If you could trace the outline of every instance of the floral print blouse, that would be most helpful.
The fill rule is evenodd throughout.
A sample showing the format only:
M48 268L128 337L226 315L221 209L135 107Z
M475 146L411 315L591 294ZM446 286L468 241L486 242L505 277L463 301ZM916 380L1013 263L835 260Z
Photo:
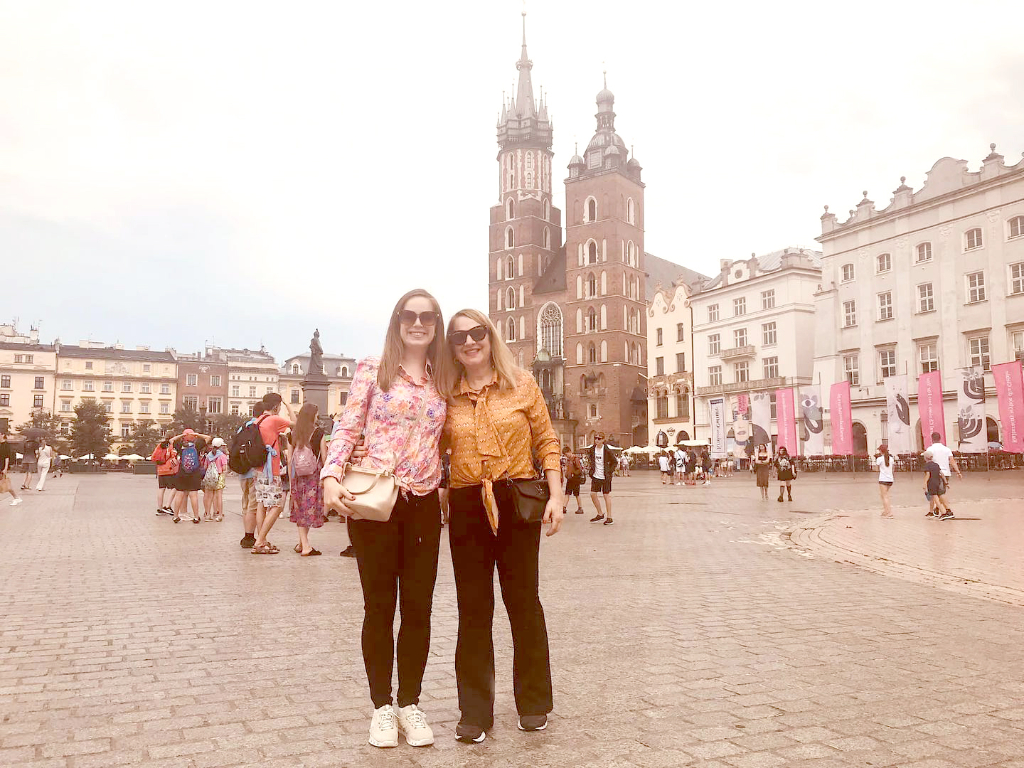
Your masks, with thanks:
M428 494L439 486L442 476L439 446L447 411L445 402L429 376L416 382L401 366L388 392L381 392L377 382L379 358L369 357L360 362L355 372L345 409L335 423L321 478L333 477L340 480L351 453L360 436L364 434L367 456L358 463L363 467L378 470L393 470L399 487L419 496Z

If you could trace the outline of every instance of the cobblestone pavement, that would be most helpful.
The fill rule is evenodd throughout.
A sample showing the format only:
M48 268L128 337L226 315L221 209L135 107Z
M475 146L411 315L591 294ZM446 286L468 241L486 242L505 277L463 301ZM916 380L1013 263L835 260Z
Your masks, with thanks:
M446 543L435 598L432 647L422 702L438 738L433 748L377 750L365 744L370 708L359 648L361 600L354 562L336 556L346 543L343 528L334 522L312 535L324 557L301 559L290 551L295 529L284 519L272 537L284 551L273 557L253 556L238 547L239 518L219 524L177 524L153 514L154 478L65 476L17 507L0 507L0 766L381 766L696 766L742 768L781 766L996 766L1024 768L1024 609L846 563L791 545L784 537L826 510L844 510L855 530L873 530L878 491L872 477L799 478L793 503L761 502L747 475L696 488L663 487L652 473L615 480L615 526L590 525L592 513L568 516L564 532L542 543L542 593L551 639L556 708L547 731L527 735L515 729L509 630L499 599L495 622L498 675L497 725L486 743L468 747L452 738L458 715L453 669L456 623L454 589ZM1024 479L1018 474L954 485L955 509L963 515L967 498L1004 500L969 507L977 521L932 524L918 519L916 482L897 484L898 516L887 536L918 542L904 551L932 558L927 566L939 573L968 549L1007 564L1005 586L1019 586L1019 542L1004 540ZM951 535L985 543L934 554ZM237 509L238 488L229 488L227 505Z

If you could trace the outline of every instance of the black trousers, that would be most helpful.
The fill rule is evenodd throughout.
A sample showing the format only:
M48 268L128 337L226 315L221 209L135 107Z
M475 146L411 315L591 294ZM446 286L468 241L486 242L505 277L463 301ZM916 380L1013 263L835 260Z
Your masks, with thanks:
M514 648L513 667L514 693L519 715L542 715L552 711L552 690L547 632L538 590L541 523L523 523L516 517L509 491L496 484L494 490L499 509L498 535L492 533L482 501L480 486L452 490L450 495L449 536L458 600L459 622L456 656L456 672L460 710L464 719L485 729L493 725L495 688L494 653L492 631L494 604L493 574L496 565L503 601L510 620Z
M398 686L397 703L401 707L418 702L429 649L432 599L437 573L440 533L440 509L438 495L436 491L422 497L400 495L389 522L348 520L349 538L355 549L364 601L364 618L362 630L362 649L371 697L375 709L392 702L392 676L395 658L395 647L393 631L396 602L400 602L401 619L397 645Z

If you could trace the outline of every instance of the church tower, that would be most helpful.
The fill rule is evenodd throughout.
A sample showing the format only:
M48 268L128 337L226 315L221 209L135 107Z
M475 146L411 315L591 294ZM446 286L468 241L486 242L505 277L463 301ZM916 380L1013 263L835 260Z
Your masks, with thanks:
M610 441L618 445L646 444L646 313L644 247L644 189L639 161L627 157L626 145L615 129L614 94L605 86L597 95L596 131L582 156L574 155L568 167L569 176L565 181L567 222L566 227L566 397L576 412L583 438L589 442L595 432L604 431Z
M561 246L561 213L552 204L552 125L542 91L540 101L535 99L531 75L533 64L527 55L525 11L523 17L523 39L518 68L518 87L514 95L503 103L497 127L498 159L498 203L490 209L489 247L489 315L512 350L518 364L529 370L542 346L547 355L561 357L564 344L560 314L556 333L549 322L542 331L540 320L545 304L533 298L535 283L547 270Z

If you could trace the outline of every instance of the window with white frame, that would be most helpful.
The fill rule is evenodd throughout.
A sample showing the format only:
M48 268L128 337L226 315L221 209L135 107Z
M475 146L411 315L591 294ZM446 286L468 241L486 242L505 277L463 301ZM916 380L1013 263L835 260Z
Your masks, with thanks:
M771 309L775 307L775 289L769 289L761 292L762 309L765 310Z
M932 247L930 242L924 242L916 245L916 262L919 263L930 261L932 258Z
M586 317L587 321L586 326L587 332L596 332L598 329L598 316L596 310L592 307L588 308Z
M681 342L685 340L684 323L677 323L677 342Z
M594 402L588 403L589 414L589 418L595 419L599 417L599 408L598 403Z
M663 328L656 328L656 346L663 346Z
M1009 282L1010 294L1020 294L1024 293L1024 262L1020 262L1009 265Z
M43 401L44 395L33 395L33 408L43 408Z
M506 340L510 342L515 342L517 339L517 327L516 320L513 316L507 319L507 329Z
M194 395L187 395L182 398L182 402L185 409L198 410L198 397Z
M84 381L83 384L83 391L89 392L93 392L95 389L95 383L92 381Z
M878 321L891 320L893 317L892 291L886 291L877 295L878 303Z
M844 322L843 327L847 328L856 326L857 322L856 311L856 300L848 300L843 303Z
M990 370L989 340L988 335L972 337L968 340L969 360L971 366L981 366L985 372Z
M896 375L896 351L892 349L879 350L879 380Z
M69 391L73 389L73 382L70 380L61 380L61 390L65 391Z
M160 404L160 415L168 415L170 412L170 407L168 403L165 402Z
M152 386L150 383L140 383L140 393L145 394L151 394Z
M718 365L719 366L710 366L708 370L709 386L722 386L722 366Z
M592 298L598 295L598 287L597 278L594 273L590 273L587 278L586 283L586 289L585 298Z
M932 283L925 283L917 285L918 299L918 311L922 313L926 312L930 312L934 310L934 302L933 287Z
M930 373L938 370L938 362L937 343L933 341L919 343L918 352L920 367L920 373L925 374Z
M774 321L762 325L763 337L762 342L764 346L774 346L777 342L777 329L776 322Z
M505 310L514 310L516 307L516 293L515 288L509 287L506 292L506 303Z
M160 393L164 395L170 394L170 385L166 383L161 384Z
M743 347L747 345L747 328L734 329L734 346L738 348Z
M186 386L192 387L197 386L198 380L198 374L186 374Z
M844 356L844 367L845 377L851 386L859 386L859 356L854 354Z
M664 357L656 357L656 366L655 375L664 375L665 371L664 366Z
M151 364L143 364L143 372L146 373L150 373L151 371Z
M891 253L881 253L876 258L876 271L879 273L887 272L891 270Z
M255 386L250 386L248 391L250 391L248 397L253 398L257 397L257 387Z
M71 411L71 402L66 400L62 400L60 408L61 412L67 413Z
M1015 216L1008 221L1008 236L1010 239L1017 238L1024 236L1024 216Z
M122 392L127 393L132 392L132 382L128 381L124 381L126 382L122 382Z
M719 320L719 306L717 303L709 305L707 309L708 317L708 322L715 322Z
M132 430L131 424L125 423L121 425L121 438L129 438L131 435L131 428Z
M121 406L121 413L126 414L132 412L132 405L131 401L122 401Z
M1011 350L1015 359L1020 360L1024 360L1024 330L1016 330L1011 332Z
M721 345L720 338L720 334L710 334L708 337L709 355L716 355L720 354Z
M981 228L973 228L964 232L964 250L971 250L981 248L983 245L983 234Z
M113 382L109 381L105 381L103 385L103 392L113 392L114 390Z
M967 303L976 303L986 300L986 293L984 271L976 271L965 275L967 291Z
M0 406L9 407L10 405L10 394L6 393L0 393Z
M140 401L140 413L145 414L150 414L150 401Z
M208 413L212 415L223 413L223 401L221 397L208 397L207 403L208 409Z
M213 387L221 387L221 375L210 375L210 385Z
M509 249L514 247L515 238L514 237L514 229L510 226L506 228L505 237L505 247Z
M846 282L854 280L855 272L854 265L851 263L842 265L842 282Z
M745 297L741 297L733 300L734 308L734 316L740 316L746 314L746 306Z
M240 389L239 385L232 385L231 390L231 397L240 397Z
M232 416L238 416L240 411L240 407L238 403L232 403L230 408L230 412Z
M779 373L778 356L763 357L763 378L770 379L778 377Z
M737 383L744 383L749 381L749 363L745 361L734 363L734 381Z

